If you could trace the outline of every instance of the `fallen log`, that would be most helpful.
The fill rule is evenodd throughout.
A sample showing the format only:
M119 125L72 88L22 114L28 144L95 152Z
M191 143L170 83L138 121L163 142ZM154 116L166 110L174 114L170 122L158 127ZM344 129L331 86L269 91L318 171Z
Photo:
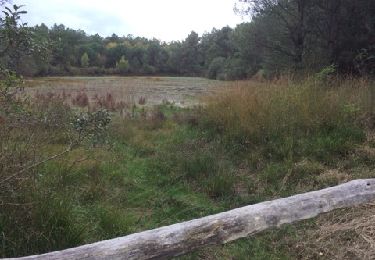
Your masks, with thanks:
M66 250L40 255L24 257L19 259L36 259L40 260L49 259L139 259L166 258L181 255L206 245L221 244L251 235L272 227L277 227L281 225L315 217L319 214L331 211L335 209L354 206L375 201L375 178L366 180L356 180L337 186L317 191L310 192L289 197L261 203L232 210L198 219L163 227L110 240L103 241Z

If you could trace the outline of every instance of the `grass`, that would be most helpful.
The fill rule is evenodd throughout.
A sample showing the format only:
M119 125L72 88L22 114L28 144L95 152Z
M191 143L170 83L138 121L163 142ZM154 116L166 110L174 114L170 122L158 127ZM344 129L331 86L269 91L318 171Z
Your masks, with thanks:
M311 81L300 83L259 83L245 82L231 83L224 91L209 99L204 107L195 109L179 108L169 104L147 109L137 108L133 116L125 117L114 113L108 135L107 144L96 148L82 147L57 160L47 162L32 172L34 178L28 182L29 186L21 186L22 192L14 205L1 206L0 217L0 255L6 257L36 254L116 237L196 218L242 206L334 185L356 178L372 177L375 166L375 154L371 123L372 117L369 96L371 82L347 80L335 83L334 87L320 86ZM313 257L320 253L316 235L317 225L327 223L334 217L329 215L320 219L287 226L221 246L207 247L182 257L182 259L249 259L296 259ZM67 141L62 137L42 143L41 152L59 151ZM59 135L59 127L46 130L45 135ZM301 250L307 254L301 257ZM302 239L307 243L297 243ZM333 250L346 250L341 247Z

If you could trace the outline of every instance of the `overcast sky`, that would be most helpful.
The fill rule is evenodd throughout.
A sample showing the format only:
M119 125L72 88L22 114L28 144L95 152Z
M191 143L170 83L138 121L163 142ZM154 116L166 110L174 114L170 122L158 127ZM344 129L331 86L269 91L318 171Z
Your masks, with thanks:
M149 38L156 38L163 41L182 40L193 30L200 34L210 30L214 27L219 28L228 25L232 27L243 21L240 17L234 14L233 8L236 0L13 0L13 3L26 5L27 15L23 17L23 21L31 25L39 24L43 22L49 26L62 23L68 27L75 29L82 29L91 34L99 34L103 36L108 36L114 33L120 36L125 36L129 34L136 36L143 36Z

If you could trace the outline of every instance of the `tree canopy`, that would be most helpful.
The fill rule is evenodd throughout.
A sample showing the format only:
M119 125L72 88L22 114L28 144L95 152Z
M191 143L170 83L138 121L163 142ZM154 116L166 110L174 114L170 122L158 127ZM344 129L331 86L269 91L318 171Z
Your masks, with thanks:
M43 24L32 27L25 25L19 26L17 35L32 34L32 41L37 42L38 49L29 49L29 52L15 53L7 52L7 43L11 42L12 35L7 35L6 27L13 26L11 20L5 16L11 12L24 12L19 10L11 10L4 5L5 1L0 2L4 10L0 30L1 43L0 52L7 53L0 58L0 63L9 65L19 73L29 76L64 75L97 75L112 74L147 75L168 75L201 76L224 79L239 79L251 77L261 70L270 77L285 73L314 73L332 65L341 73L374 75L375 47L375 1L361 0L354 1L348 0L238 0L236 7L238 13L251 18L250 22L239 24L234 28L226 27L199 35L193 31L184 40L166 43L159 40L130 35L124 36L113 35L104 38L98 35L89 35L81 30L75 30L56 24L50 28ZM27 46L28 42L16 41L21 45Z

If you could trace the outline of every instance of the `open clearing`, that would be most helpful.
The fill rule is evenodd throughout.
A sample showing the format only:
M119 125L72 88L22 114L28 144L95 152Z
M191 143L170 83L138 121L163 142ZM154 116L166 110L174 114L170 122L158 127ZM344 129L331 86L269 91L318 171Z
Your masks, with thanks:
M31 95L52 93L63 96L64 95L75 96L80 93L85 92L91 101L96 96L103 96L110 94L115 97L117 102L133 103L137 103L140 99L145 98L148 106L156 105L168 102L181 107L192 106L196 105L202 95L206 95L212 93L225 84L223 82L199 78L169 77L51 77L45 78L30 79L25 81L26 93Z
M18 192L0 190L9 203L5 206L8 213L3 221L5 237L0 255L15 256L38 254L114 238L206 216L244 206L337 185L355 179L373 178L375 166L374 120L370 113L372 107L369 101L371 90L369 82L357 80L338 82L335 89L317 85L313 82L297 83L243 81L237 82L212 81L198 78L130 77L77 78L69 77L26 80L25 92L36 99L25 106L36 114L27 125L23 122L25 116L0 132L3 143L0 159L0 165L12 165L2 171L5 176L13 174L28 161L29 166L66 150L74 140L87 136L81 144L64 156L30 169L21 181L13 180ZM315 259L374 259L373 204L356 208L340 210L292 225L287 225L220 246L208 246L180 257L180 259L248 259ZM80 125L75 122L87 123L90 114L96 114L95 108L107 110L112 118L105 131L95 135L90 125ZM194 107L202 98L205 106ZM148 101L141 102L141 97Z

